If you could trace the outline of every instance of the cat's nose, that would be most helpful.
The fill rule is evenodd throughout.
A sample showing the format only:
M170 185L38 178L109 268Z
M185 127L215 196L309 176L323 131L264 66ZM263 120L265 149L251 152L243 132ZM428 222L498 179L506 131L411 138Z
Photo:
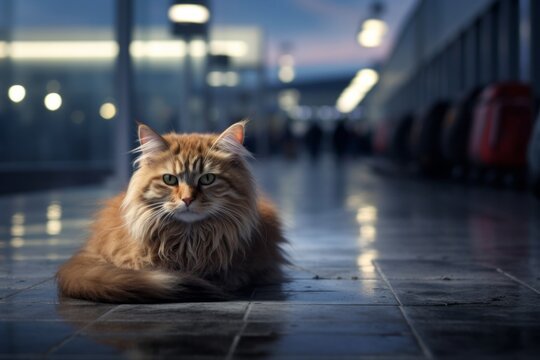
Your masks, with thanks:
M189 206L193 201L193 198L191 197L185 197L187 198L182 198L182 201L187 205L185 206Z

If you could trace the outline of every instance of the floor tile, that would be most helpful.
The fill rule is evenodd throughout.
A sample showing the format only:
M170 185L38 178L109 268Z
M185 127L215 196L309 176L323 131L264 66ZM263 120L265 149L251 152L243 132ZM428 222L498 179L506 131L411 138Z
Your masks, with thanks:
M83 322L92 321L98 318L112 309L115 306L100 304L62 304L40 303L4 302L0 302L0 321L34 321L42 321L46 320L51 321Z
M217 303L190 303L168 304L144 305L121 305L101 319L104 321L133 321L135 322L146 321L177 322L184 321L190 322L205 321L213 321L242 320L247 307L247 302L233 302Z
M314 321L329 322L333 321L344 322L399 322L403 320L401 312L397 306L373 306L351 305L342 305L338 306L332 305L300 304L286 303L282 304L278 303L254 303L248 315L248 322L265 322L280 321L287 322L291 321L295 322Z
M53 346L72 335L76 331L73 327L62 322L57 322L43 321L39 322L38 321L0 321L0 355L17 355L21 356L25 354L44 354Z
M386 278L393 280L406 280L410 279L415 280L423 279L430 280L478 280L493 281L505 280L504 276L496 270L496 268L467 263L431 260L383 260L376 261Z
M137 335L110 335L98 337L78 336L69 341L54 351L53 355L66 355L75 356L81 354L112 355L120 355L127 358L183 358L186 356L225 356L227 353L233 341L233 337L220 335L170 335L154 334L147 332L148 333Z
M540 295L517 283L509 280L496 281L468 280L429 280L423 281L401 280L389 280L398 298L403 305L479 305L502 306L520 306L524 307L533 306L540 306Z
M241 338L237 348L237 355L264 356L271 357L275 355L316 355L321 356L366 355L415 354L420 354L420 350L417 345L413 337L409 335L405 336L381 336L338 334L286 334L288 335L260 336L249 336Z
M470 358L480 356L504 356L508 358L518 358L532 354L537 354L540 350L540 327L538 323L534 325L507 325L487 323L479 323L472 325L468 323L460 323L436 322L415 323L415 327L435 356Z

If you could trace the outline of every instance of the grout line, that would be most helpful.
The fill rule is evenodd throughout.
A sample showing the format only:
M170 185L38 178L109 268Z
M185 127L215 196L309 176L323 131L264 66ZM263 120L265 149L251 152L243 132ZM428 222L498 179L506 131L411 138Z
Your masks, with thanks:
M89 327L97 322L104 317L108 315L122 305L117 305L112 308L101 315L95 319L89 322L63 340L58 343L58 344L53 346L45 353L45 357L46 357L52 354L52 353L60 348L73 339L78 336L82 333Z
M242 320L243 322L241 327L238 332L235 336L227 354L225 359L228 360L232 359L241 338L247 326L247 320L253 306L252 299L256 291L255 289L254 289L251 294L250 299Z
M398 306L405 320L417 342L424 355L428 359L434 359L433 355L416 329L413 325L411 320L404 310L403 305L395 292L393 287L390 283L377 262L372 260L372 262L377 271L381 276L383 280L387 285L398 303Z
M534 292L538 294L540 294L540 291L523 281L519 279L511 274L499 268L495 269L500 273L504 275L514 281L526 287Z
M13 289L18 291L11 293L5 297L0 299L0 301L3 301L10 298L23 292L34 288L46 282L54 279L56 277L54 276L47 278L37 283L35 283L25 288L21 289Z
M249 303L243 318L242 321L247 324L247 320L253 306L253 303L249 302L251 303Z

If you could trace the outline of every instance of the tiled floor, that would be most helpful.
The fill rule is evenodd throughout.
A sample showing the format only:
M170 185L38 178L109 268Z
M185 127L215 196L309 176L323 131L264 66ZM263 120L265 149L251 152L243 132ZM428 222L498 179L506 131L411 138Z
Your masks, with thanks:
M336 359L379 358L398 359L441 358L536 358L540 352L540 203L524 193L408 179L397 176L385 177L376 174L361 162L348 162L340 167L327 160L318 164L271 162L256 162L255 167L262 186L275 200L282 211L291 245L288 249L295 264L287 270L292 280L281 287L271 286L256 289L243 300L223 303L185 303L161 305L107 305L57 298L53 275L57 266L81 245L92 213L100 200L111 193L102 189L70 190L0 198L0 358L27 358L90 359L133 358L232 359L250 357L284 359Z

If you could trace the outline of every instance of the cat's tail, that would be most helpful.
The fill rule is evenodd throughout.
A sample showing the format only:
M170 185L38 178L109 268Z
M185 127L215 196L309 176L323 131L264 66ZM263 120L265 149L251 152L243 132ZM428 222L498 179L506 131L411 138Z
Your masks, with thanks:
M154 270L135 270L119 268L95 255L82 251L74 256L59 269L56 276L60 295L100 302L123 303L141 303L181 301L209 301L226 300L231 297L217 287L204 280L191 275L179 273L171 273Z

